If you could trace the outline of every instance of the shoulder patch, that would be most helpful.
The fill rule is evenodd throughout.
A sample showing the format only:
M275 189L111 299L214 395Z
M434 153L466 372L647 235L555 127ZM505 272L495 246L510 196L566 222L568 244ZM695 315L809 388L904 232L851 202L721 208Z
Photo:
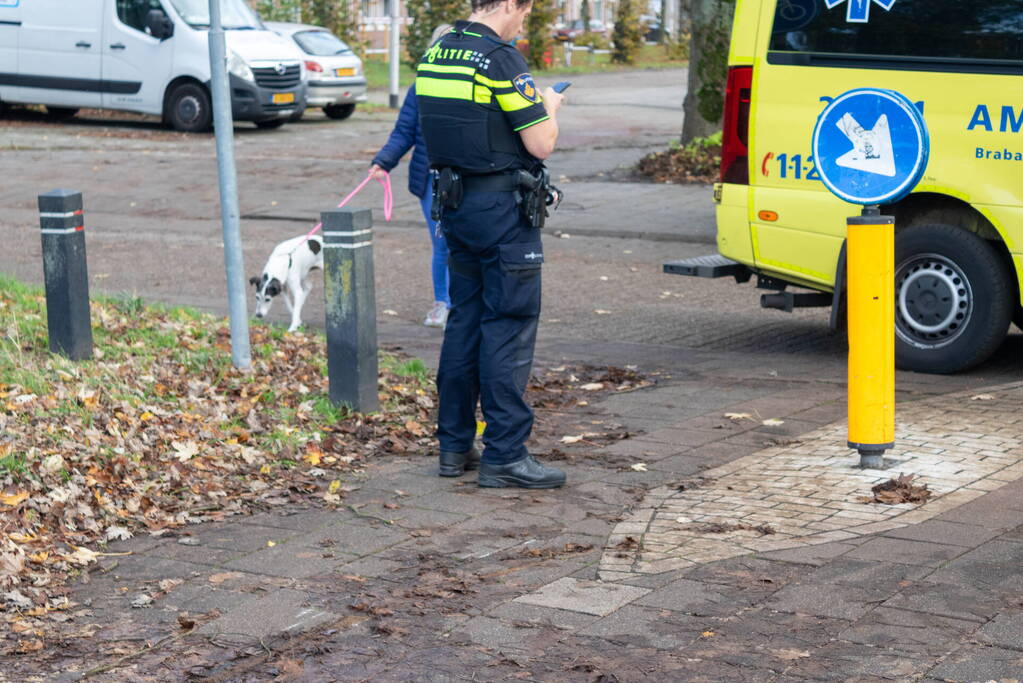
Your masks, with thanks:
M537 102L538 98L538 92L532 76L528 73L524 73L515 77L512 81L515 90L525 98L531 102Z

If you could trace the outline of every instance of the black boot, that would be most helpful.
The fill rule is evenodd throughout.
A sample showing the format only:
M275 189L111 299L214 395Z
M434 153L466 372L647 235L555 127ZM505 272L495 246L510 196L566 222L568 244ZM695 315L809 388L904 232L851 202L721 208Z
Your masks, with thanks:
M462 452L440 451L439 459L440 463L439 471L439 475L443 477L458 477L463 475L465 471L478 469L480 459L480 454L474 445L468 452Z
M482 487L518 487L532 489L556 488L564 485L566 481L565 472L542 464L529 455L522 459L505 465L496 465L485 463L481 463L478 481L478 485Z

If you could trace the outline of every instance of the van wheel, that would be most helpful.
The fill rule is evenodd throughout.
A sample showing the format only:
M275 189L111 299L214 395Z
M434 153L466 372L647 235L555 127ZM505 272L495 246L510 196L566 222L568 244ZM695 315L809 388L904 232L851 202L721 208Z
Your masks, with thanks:
M257 121L254 122L257 127L261 129L275 129L280 127L286 123L287 119L280 118L278 119L272 119Z
M930 373L953 373L970 368L986 360L1005 339L1013 309L1011 277L1004 261L987 241L968 231L946 224L915 225L897 233L895 251L896 364L901 369Z
M327 117L337 120L341 120L346 119L354 113L356 106L355 104L345 104L341 105L329 105L323 108Z
M56 120L67 120L75 116L79 112L79 108L72 108L48 106L46 108L46 112L49 117Z
M208 131L212 124L212 108L210 97L205 88L196 83L182 83L173 90L168 98L166 115L166 119L174 129L184 132L201 132Z

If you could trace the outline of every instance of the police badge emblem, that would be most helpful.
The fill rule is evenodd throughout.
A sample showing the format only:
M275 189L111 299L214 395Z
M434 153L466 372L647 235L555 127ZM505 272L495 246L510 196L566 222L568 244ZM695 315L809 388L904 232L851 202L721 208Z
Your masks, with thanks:
M532 76L528 73L523 73L513 79L512 83L516 91L529 101L534 103L538 101L538 92Z

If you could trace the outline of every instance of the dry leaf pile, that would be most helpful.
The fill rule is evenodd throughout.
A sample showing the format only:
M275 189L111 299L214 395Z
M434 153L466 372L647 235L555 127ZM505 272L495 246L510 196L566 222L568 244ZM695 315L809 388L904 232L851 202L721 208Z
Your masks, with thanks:
M435 399L422 363L381 354L381 412L371 415L350 414L333 406L328 399L323 338L262 327L252 329L253 369L247 374L232 367L227 322L189 311L147 308L137 300L92 303L96 359L76 364L47 352L43 298L6 281L0 296L0 607L39 615L70 606L63 585L69 574L80 571L103 555L104 543L145 531L156 535L188 523L221 518L254 507L264 508L310 497L327 504L338 503L347 487L344 479L376 454L428 452L433 440L428 423Z
M933 493L926 485L919 486L912 483L916 476L915 474L900 474L898 478L894 478L872 487L872 496L862 498L862 502L892 505L907 503L922 503L927 501Z

